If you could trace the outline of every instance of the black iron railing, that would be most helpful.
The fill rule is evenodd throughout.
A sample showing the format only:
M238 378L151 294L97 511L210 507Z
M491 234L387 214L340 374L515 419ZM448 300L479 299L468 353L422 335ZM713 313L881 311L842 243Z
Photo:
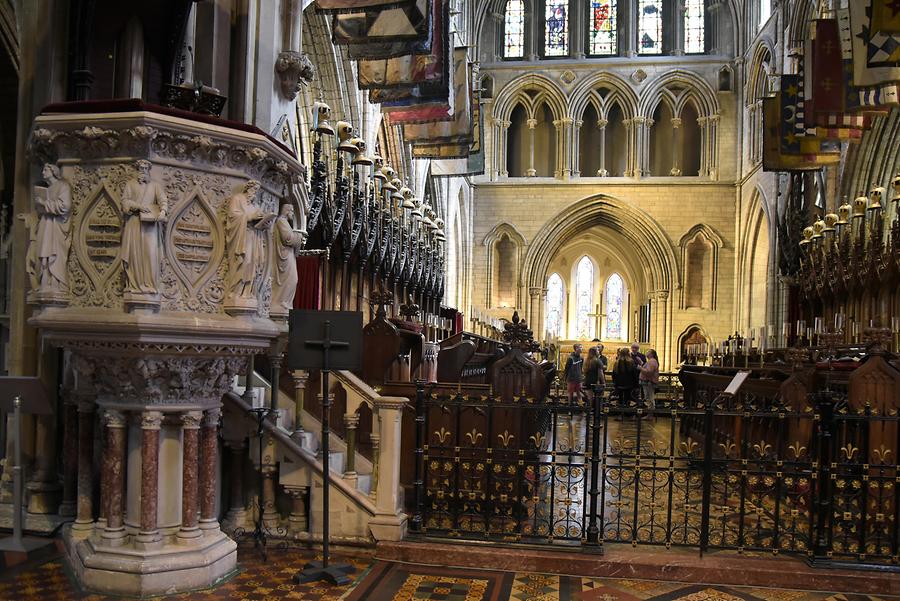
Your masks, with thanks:
M747 551L801 554L815 563L839 563L896 566L900 560L900 496L896 490L900 480L896 451L900 443L900 417L895 413L880 415L867 406L855 407L834 393L820 393L798 406L786 405L781 399L742 394L731 396L700 391L689 400L668 390L651 404L640 398L623 399L602 392L573 400L560 393L543 399L521 397L506 401L489 396L433 395L418 386L416 504L411 530L419 535L495 541L581 546L584 550L600 550L607 542Z

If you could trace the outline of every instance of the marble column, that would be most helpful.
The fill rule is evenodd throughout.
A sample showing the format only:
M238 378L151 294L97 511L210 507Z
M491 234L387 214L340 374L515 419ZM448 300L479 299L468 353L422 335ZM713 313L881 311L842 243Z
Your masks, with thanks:
M94 404L91 400L79 399L78 404L78 462L76 518L72 526L72 532L74 537L86 537L93 528L93 457Z
M95 522L95 529L100 532L105 531L107 520L107 507L109 495L108 491L110 467L110 455L108 451L109 439L108 416L106 410L99 412L98 424L100 428L99 438L100 446L100 470L99 477L100 481L99 488L99 502L97 510L97 518Z
M292 371L292 377L294 384L294 400L295 404L294 413L294 430L291 436L296 442L301 443L304 430L303 431L302 418L304 409L305 391L309 376L307 371L300 370Z
M78 433L79 416L77 403L72 399L72 392L68 390L65 394L63 425L64 430L63 451L63 488L62 501L58 510L59 515L63 517L75 516L77 503L77 485L78 463L79 456L78 449L79 444Z
M230 485L229 490L229 507L225 520L228 529L232 530L244 527L247 515L246 508L244 501L243 489L244 460L247 450L247 445L244 439L235 441L227 441L226 446L229 452Z
M177 534L178 539L186 542L201 536L202 532L198 525L198 480L199 458L199 428L203 416L201 411L190 411L181 414L182 432L182 511L181 526Z
M494 155L497 161L496 170L498 176L503 177L509 176L508 168L509 160L507 144L508 134L508 130L511 124L510 120L494 119Z
M262 515L262 521L265 528L272 530L278 528L279 524L279 516L276 510L275 503L275 478L277 474L277 469L275 465L261 465L260 475L263 479L263 485L262 489L263 497L261 501Z
M106 484L106 495L102 502L105 507L106 524L101 536L106 543L115 546L125 543L126 532L124 522L125 474L127 419L123 412L115 410L106 410L105 415L107 443L103 480Z
M219 525L216 514L216 481L218 450L217 432L221 414L221 408L215 408L204 411L200 436L200 462L199 466L200 520L199 526L202 530L215 532L219 530Z
M376 410L373 416L373 431L370 435L370 439L373 459L372 462L372 472L369 496L374 501L377 497L377 492L379 475L380 439L380 419Z
M157 526L158 512L159 449L159 438L163 415L158 411L142 411L141 416L141 446L140 529L135 539L136 546L140 549L149 549L161 544L161 536Z

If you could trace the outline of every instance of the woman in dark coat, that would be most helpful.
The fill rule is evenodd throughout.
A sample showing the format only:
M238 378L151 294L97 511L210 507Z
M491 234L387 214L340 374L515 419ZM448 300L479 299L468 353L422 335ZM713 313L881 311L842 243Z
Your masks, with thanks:
M639 371L627 348L623 348L618 350L616 362L613 369L612 376L614 386L619 397L619 403L620 407L627 407L634 396L639 387Z

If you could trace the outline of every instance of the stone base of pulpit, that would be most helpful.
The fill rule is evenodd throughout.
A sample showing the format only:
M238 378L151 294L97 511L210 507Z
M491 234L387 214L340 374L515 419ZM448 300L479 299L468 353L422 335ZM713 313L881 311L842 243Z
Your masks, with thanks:
M127 311L132 312L146 312L155 313L159 311L160 307L160 295L157 293L125 292L123 295L123 301Z
M93 592L140 597L172 594L209 587L227 577L237 569L237 544L222 532L214 531L186 542L173 536L154 551L138 551L127 545L113 546L97 534L81 540L65 535L69 563L82 587Z
M69 304L70 296L69 292L59 291L54 291L34 290L28 294L26 299L29 304L51 307L56 306L65 306Z
M229 297L225 302L223 306L226 313L232 316L255 316L258 312L258 301L254 298L233 298Z

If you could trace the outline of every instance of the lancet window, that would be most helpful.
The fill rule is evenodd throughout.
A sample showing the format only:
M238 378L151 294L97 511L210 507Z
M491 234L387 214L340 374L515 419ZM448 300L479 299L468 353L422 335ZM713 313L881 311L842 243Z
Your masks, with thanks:
M607 280L605 288L605 299L606 327L604 339L609 340L619 340L623 339L623 319L625 288L623 278L617 273L613 273Z
M588 5L588 54L592 56L607 56L616 55L618 51L617 12L617 0L589 0Z
M525 8L523 0L508 0L504 15L504 39L503 54L504 58L523 58L525 45Z
M554 273L547 279L547 289L545 319L545 331L552 336L563 337L564 294L564 285L561 277L558 273Z
M684 7L684 52L690 54L696 54L705 52L705 0L685 0Z
M546 0L545 6L544 51L544 56L551 57L564 56L568 54L569 34L568 0Z
M663 54L663 0L639 0L638 11L638 54Z
M593 262L587 256L583 256L577 265L576 270L576 337L580 339L591 339L595 337L595 322L592 316L593 308L594 270Z

